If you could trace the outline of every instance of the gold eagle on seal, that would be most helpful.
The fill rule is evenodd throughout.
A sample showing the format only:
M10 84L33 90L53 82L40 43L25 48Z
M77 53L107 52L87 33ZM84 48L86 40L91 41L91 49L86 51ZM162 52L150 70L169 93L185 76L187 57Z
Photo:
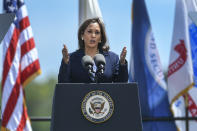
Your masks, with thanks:
M89 107L89 110L90 114L94 114L92 115L96 114L100 114L100 113L104 114L104 112L102 112L103 108L104 108L105 102L100 103L102 102L96 102L94 103L90 102L91 108L94 110L92 111Z

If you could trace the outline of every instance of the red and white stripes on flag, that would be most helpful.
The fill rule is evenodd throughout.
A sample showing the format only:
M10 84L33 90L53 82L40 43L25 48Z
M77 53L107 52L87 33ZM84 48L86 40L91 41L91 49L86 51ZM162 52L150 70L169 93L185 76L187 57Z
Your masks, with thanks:
M41 73L39 61L37 51L35 47L34 39L27 12L26 6L22 0L17 0L18 7L13 10L16 14L15 21L11 25L3 41L3 62L2 87L2 105L1 103L2 124L1 131L32 131L30 121L28 116L27 111L24 94L24 88L26 84L36 76ZM13 2L14 0L9 1L3 1L6 2ZM6 4L4 2L4 7ZM11 8L7 7L11 10Z

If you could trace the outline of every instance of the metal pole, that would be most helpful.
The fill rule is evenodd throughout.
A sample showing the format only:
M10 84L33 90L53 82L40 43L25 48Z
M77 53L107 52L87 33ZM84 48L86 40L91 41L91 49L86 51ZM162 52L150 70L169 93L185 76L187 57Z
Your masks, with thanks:
M188 113L188 94L186 92L185 97L185 109L186 121L185 120L186 126L186 131L189 131L189 126Z

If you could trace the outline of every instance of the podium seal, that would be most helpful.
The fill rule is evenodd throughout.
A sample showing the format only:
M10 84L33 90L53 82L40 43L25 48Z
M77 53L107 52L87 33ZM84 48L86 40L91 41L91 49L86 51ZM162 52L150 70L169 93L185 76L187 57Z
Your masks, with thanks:
M114 105L113 101L109 95L106 92L97 90L96 91L92 91L87 94L84 98L81 105L82 112L86 119L94 123L101 123L106 121L112 116L114 109Z

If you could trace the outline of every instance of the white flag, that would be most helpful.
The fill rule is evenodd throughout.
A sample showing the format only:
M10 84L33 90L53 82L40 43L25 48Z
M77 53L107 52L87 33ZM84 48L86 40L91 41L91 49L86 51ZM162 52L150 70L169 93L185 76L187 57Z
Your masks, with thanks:
M168 91L169 99L171 104L171 108L175 117L185 117L185 103L183 95L184 94L188 92L188 90L192 88L194 83L193 74L193 69L191 52L188 25L188 14L187 7L185 1L186 0L176 0L176 6L174 24L174 28L172 41L170 58L168 70ZM185 121L176 121L176 124L180 131L185 131Z
M97 17L101 19L103 22L101 11L99 7L98 1L96 0L79 0L79 25L80 25L86 20L92 18Z
M102 16L98 1L96 0L79 0L79 26L86 20L91 18L95 18L95 17L100 19L103 23L104 22ZM106 44L107 45L109 45L108 38Z

